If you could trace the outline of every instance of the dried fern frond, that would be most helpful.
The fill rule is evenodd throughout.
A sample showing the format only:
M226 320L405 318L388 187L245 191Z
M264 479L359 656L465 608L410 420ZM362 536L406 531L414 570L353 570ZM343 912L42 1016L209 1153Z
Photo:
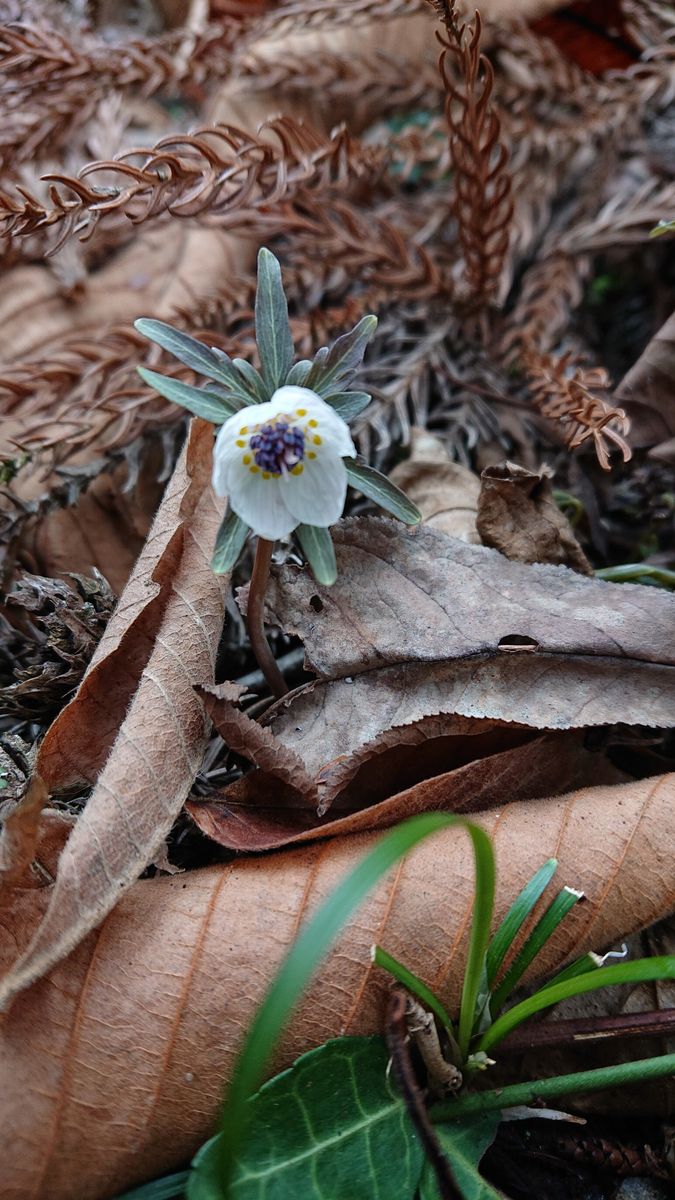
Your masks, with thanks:
M603 368L588 368L574 363L571 353L556 357L542 353L531 347L525 351L524 362L528 375L532 401L542 415L562 425L567 447L574 449L591 439L601 468L610 470L609 454L613 445L621 450L625 463L631 458L632 452L626 440L631 424L624 410L614 407L597 392L610 389L609 377Z
M665 213L675 208L675 182L664 182L656 177L651 177L643 182L636 180L632 187L629 177L621 181L614 180L610 197L594 218L578 224L552 238L549 244L549 252L557 250L570 255L595 254L610 247L639 245L645 243L651 231Z
M21 199L0 192L0 227L6 236L21 236L60 225L59 234L50 252L54 254L73 233L89 238L100 220L113 214L136 225L169 212L172 217L204 220L225 229L246 223L252 209L276 207L300 188L317 192L358 179L375 179L382 171L386 156L384 148L364 146L339 127L328 140L286 116L271 121L258 137L231 126L214 126L189 134L164 137L151 150L131 149L112 160L87 164L76 178L52 173L44 177L51 183L47 205L23 188L18 188ZM103 172L122 178L124 184L99 186L88 181ZM143 161L137 166L128 160L140 157Z
M561 252L535 262L524 272L517 301L505 321L505 328L501 338L500 349L507 363L519 357L524 346L536 347L539 352L547 352L555 347L569 324L571 315L583 300L584 286L592 269L590 259L569 257Z
M494 80L493 66L480 50L482 28L481 15L477 12L472 25L460 25L456 17L454 0L440 0L435 5L445 24L447 36L437 35L442 48L439 67L445 90L445 116L449 129L454 191L452 209L458 225L458 234L463 253L465 278L472 307L483 307L499 298L503 267L508 249L513 209L510 174L507 168L508 150L501 140L500 120L491 102ZM459 64L461 79L459 85L450 73L448 59L454 57Z
M305 32L327 26L334 28L347 24L351 27L389 20L423 11L425 0L292 0L280 4L257 22L254 35L256 39L283 38L294 32Z

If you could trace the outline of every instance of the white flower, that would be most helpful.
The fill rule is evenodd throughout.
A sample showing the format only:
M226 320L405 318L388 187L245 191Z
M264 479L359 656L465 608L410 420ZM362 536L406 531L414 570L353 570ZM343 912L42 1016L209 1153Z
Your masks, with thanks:
M354 457L356 452L348 427L341 417L313 391L303 387L287 385L278 389L269 401L247 407L228 419L219 431L214 448L213 485L216 495L229 497L230 508L259 536L272 541L289 533L300 524L327 527L336 522L342 514L347 488L347 475L343 457Z

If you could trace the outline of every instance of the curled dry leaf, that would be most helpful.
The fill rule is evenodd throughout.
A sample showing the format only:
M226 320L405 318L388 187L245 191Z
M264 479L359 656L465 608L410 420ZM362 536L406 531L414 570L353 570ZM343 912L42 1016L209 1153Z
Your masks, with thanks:
M475 474L462 465L451 460L444 442L424 429L414 427L411 431L411 453L406 461L397 465L391 473L391 479L419 507L424 523L428 526L471 543L480 543L480 538L476 529L476 512L480 488L480 484Z
M339 581L330 589L319 589L306 572L287 567L277 574L270 587L270 606L278 623L302 637L309 662L323 680L322 704L329 724L328 703L344 704L345 689L359 686L352 702L369 712L369 687L389 690L391 706L402 692L416 694L417 716L451 712L554 729L623 722L668 727L672 718L675 683L675 598L657 588L607 584L560 567L514 563L491 549L466 544L423 527L411 532L384 518L349 519L334 529Z
M675 459L675 337L675 313L651 340L642 354L617 387L613 398L626 410L631 422L631 446L642 448L652 448L655 455L660 457L659 450L669 445L670 460Z
M577 541L570 523L558 507L553 497L549 474L544 467L537 473L515 463L508 461L483 469L477 515L477 527L482 543L499 551L512 560L527 563L545 563L568 566L582 574L593 575L593 570Z
M4 982L0 993L3 1003L69 952L103 918L158 851L194 780L206 742L209 725L192 685L213 677L215 655L223 621L222 579L211 573L210 558L220 515L209 484L212 428L207 422L195 421L145 548L76 695L51 726L40 747L35 770L51 792L85 784L95 787L61 858L49 908L29 947Z
M180 1166L213 1130L223 1086L246 1028L298 927L374 843L373 834L339 839L181 875L140 881L124 896L103 926L18 1000L0 1026L0 1122L4 1131L3 1196L8 1200L108 1200L127 1187ZM675 777L671 775L610 788L593 788L555 799L513 804L481 814L478 819L493 835L500 872L496 920L546 857L557 856L560 865L555 884L583 889L585 896L546 946L537 970L549 972L585 949L602 949L673 908L672 846L675 835ZM447 830L419 846L373 892L328 957L292 1021L274 1064L276 1070L330 1036L378 1031L387 979L370 964L369 945L380 942L434 988L451 1012L457 1008L472 905L473 867L469 841L459 830ZM49 891L36 878L10 894L3 914L1 952L8 967L49 901Z

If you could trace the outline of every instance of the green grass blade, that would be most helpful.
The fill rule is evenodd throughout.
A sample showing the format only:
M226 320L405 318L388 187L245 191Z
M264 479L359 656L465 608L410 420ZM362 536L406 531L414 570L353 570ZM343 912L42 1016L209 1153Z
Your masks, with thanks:
M593 952L589 952L569 964L549 980L539 991L570 979L584 975L605 966L609 959L626 960L627 948L624 944L622 951L611 951L602 956Z
M387 971L410 992L414 995L434 1014L450 1035L454 1038L454 1029L452 1021L441 1002L431 990L412 972L380 946L376 944L371 949L372 960L375 965Z
M167 399L183 407L195 415L218 425L222 424L240 409L239 404L223 397L217 393L189 385L143 367L138 367L137 372L144 381Z
M217 534L213 556L211 562L212 571L217 574L225 574L232 570L238 559L245 542L250 527L230 510L222 521Z
M181 1200L186 1194L186 1189L190 1175L190 1171L183 1171L156 1180L124 1193L116 1198L116 1200Z
M486 964L487 968L487 985L491 989L510 947L557 870L557 860L551 857L539 869L517 896L494 935L488 948Z
M462 1063L467 1059L474 1026L478 1014L477 1010L479 995L485 986L485 964L493 916L496 875L494 853L490 837L480 827L466 825L473 844L475 864L474 900L468 954L463 983L458 1032L458 1042Z
M493 1018L498 1014L509 996L515 988L528 968L569 911L582 898L582 894L566 886L558 894L537 923L502 981L492 994L490 1009Z
M299 525L295 532L301 547L308 561L315 579L319 583L325 586L331 586L337 580L337 565L333 543L329 530L325 528L306 525Z
M663 956L600 968L594 972L566 980L553 986L545 987L498 1018L481 1038L476 1049L486 1053L516 1027L533 1015L568 998L598 989L602 987L675 978L675 956Z
M220 1160L220 1177L223 1196L227 1197L236 1158L242 1144L249 1118L248 1099L259 1085L274 1047L304 989L344 925L369 892L397 861L427 836L454 825L464 828L471 835L487 839L487 835L461 818L449 814L431 813L414 817L390 831L337 887L302 930L283 961L256 1014L237 1060L225 1101L221 1126L223 1133Z
M276 258L266 247L259 250L257 265L257 287L255 303L255 320L256 338L264 381L271 394L284 383L293 362L294 350L288 315L288 309L282 281L280 264Z
M351 458L344 458L349 483L406 524L415 525L421 521L421 514L415 504L407 498L403 492L384 475L372 468Z

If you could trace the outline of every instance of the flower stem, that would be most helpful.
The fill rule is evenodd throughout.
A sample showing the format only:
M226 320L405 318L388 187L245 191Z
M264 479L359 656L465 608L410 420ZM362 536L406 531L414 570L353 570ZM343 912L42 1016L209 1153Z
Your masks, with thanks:
M264 629L264 604L274 543L262 538L258 538L252 575L250 582L247 616L247 627L252 648L257 661L274 696L279 698L286 694L289 690L268 644Z

